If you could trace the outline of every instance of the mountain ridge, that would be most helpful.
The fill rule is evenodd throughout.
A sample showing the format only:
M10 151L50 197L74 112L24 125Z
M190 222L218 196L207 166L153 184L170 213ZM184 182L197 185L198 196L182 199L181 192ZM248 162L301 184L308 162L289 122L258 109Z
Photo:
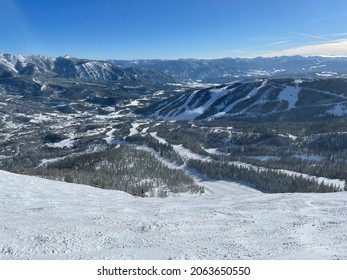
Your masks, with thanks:
M177 81L170 74L158 71L137 69L133 67L119 67L113 64L103 60L81 59L68 56L62 57L52 57L41 55L24 56L20 55L4 54L0 53L0 78L23 76L27 76L51 78L62 78L88 80L98 80L103 81L108 80L123 81L154 82L158 81L169 82Z
M287 79L259 79L252 81L237 82L190 91L159 102L147 108L137 110L141 113L169 121L184 121L201 120L228 119L251 120L253 121L258 119L272 121L277 120L296 121L300 120L302 121L323 119L331 117L342 117L347 115L347 92L342 89L347 88L347 83L345 79L334 79L334 84L328 79L306 80L289 78Z
M242 58L198 59L178 59L174 60L152 59L124 60L98 60L65 56L53 57L42 55L34 55L26 56L0 53L0 77L8 77L22 75L69 78L88 80L107 80L144 81L149 80L155 82L200 81L206 83L226 83L241 79L295 77L310 78L316 78L347 77L347 57L293 56Z
M175 75L178 79L185 80L199 80L203 82L225 83L241 79L291 77L315 78L324 77L346 77L347 57L327 57L313 56L309 57L297 56L282 56L268 58L264 57L248 58L232 58L210 59L190 59L168 60L112 60L111 62L121 66L131 66L144 69L151 69L161 71L167 71Z

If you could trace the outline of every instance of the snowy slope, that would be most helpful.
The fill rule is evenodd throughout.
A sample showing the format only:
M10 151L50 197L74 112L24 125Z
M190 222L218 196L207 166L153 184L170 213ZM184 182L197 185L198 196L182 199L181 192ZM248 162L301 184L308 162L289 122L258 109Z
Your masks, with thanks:
M298 95L300 91L300 88L296 86L296 87L287 86L280 92L279 97L279 99L282 100L286 101L288 103L288 107L287 109L289 110L296 107L295 106L295 105L298 100Z
M146 114L156 117L160 117L168 121L197 120L208 120L222 118L238 119L243 118L249 119L274 120L282 119L287 121L310 120L315 120L320 118L333 116L340 117L346 116L347 112L346 106L347 96L341 93L341 88L345 87L347 83L343 82L341 86L332 87L330 91L322 90L318 87L326 88L323 80L317 81L286 79L287 80L265 79L257 79L252 81L235 82L227 86L223 85L215 87L209 87L195 91L181 94L167 100L163 100L154 105L154 111L142 111ZM301 86L303 82L305 86Z
M193 109L189 109L188 105L192 100L197 92L195 92L189 96L184 104L178 108L173 110L167 114L164 119L171 120L193 120L207 111L211 106L214 103L219 99L228 94L227 87L224 88L216 89L212 89L210 92L212 93L210 99L209 99L203 104L198 107L193 107ZM176 111L181 112L183 112L179 114L174 116L175 117L169 117Z
M156 82L160 81L164 83L176 81L171 74L150 70L142 70L130 68L125 69L108 62L88 59L80 59L68 56L55 58L42 55L22 56L23 55L4 54L0 53L0 77L24 76L41 77L47 77L74 78L86 80L107 80L128 81L132 82L136 81L141 82Z
M28 75L35 75L52 74L52 69L53 71L55 59L47 56L41 55L24 56L20 55L6 54L0 54L0 69L2 67L8 71L12 73L12 75L23 74Z
M103 258L122 259L299 259L347 259L347 192L324 194L264 194L241 185L224 181L216 182L202 182L207 189L207 195L183 195L166 199L133 197L123 192L99 189L86 186L52 181L0 171L0 259L99 259Z

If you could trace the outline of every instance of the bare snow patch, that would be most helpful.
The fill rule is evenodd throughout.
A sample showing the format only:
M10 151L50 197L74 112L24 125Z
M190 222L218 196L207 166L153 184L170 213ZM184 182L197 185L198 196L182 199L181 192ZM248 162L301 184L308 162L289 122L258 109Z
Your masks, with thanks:
M117 130L112 128L106 133L106 137L103 139L105 140L107 144L114 144L114 138L113 134L115 130L116 131Z
M323 77L334 77L332 76L339 74L336 72L329 71L325 71L320 73L314 73L318 76Z
M159 143L164 144L168 144L166 140L165 139L158 136L157 137L157 132L153 132L149 134L151 135L151 136L157 140L158 140Z
M131 100L129 104L128 102L127 106L126 104L125 107L135 107L140 105L140 104L139 100Z
M132 123L132 128L130 128L129 136L135 135L139 133L138 129L137 129L140 125L140 123Z
M319 162L325 160L325 157L318 155L311 154L311 155L300 153L301 154L296 154L292 156L295 158L301 159L303 160L314 161Z
M205 156L198 154L193 153L192 151L188 149L183 147L183 145L172 145L175 151L185 160L193 159L198 160L206 161L210 161L212 160L209 156Z
M263 161L276 160L280 160L280 157L274 156L268 156L264 155L266 156L262 155L264 156L247 156L247 158L255 159L258 160Z
M341 117L347 115L347 107L345 105L338 103L340 104L336 104L332 109L326 111L326 113L327 113L334 116Z
M204 148L204 150L210 154L225 156L230 154L229 153L225 153L220 151L216 148Z
M47 146L53 148L73 148L75 146L76 142L76 140L68 138L56 143L50 143L44 144Z
M300 91L301 90L300 87L296 86L296 87L289 86L287 85L280 93L278 97L279 100L287 101L288 102L288 106L287 109L289 110L295 108L295 105L298 100L298 94Z

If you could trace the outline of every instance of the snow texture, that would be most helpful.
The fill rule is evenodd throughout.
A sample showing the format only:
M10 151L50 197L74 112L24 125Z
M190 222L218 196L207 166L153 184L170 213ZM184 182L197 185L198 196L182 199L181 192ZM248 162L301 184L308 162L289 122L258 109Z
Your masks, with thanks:
M297 86L295 87L290 86L286 86L280 93L278 98L281 100L286 101L288 102L288 106L287 109L289 110L295 108L295 105L298 100L298 95L301 89L301 88Z
M201 182L206 188L207 195L184 195L164 199L160 198L145 198L133 197L123 192L94 188L88 186L58 182L0 171L0 259L240 259L347 259L347 192L323 194L264 194L242 185L225 181Z

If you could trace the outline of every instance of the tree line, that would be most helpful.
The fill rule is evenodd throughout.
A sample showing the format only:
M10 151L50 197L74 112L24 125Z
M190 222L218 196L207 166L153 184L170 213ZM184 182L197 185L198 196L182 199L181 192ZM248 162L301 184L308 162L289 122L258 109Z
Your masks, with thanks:
M88 153L68 158L51 163L45 167L41 167L34 169L28 169L26 173L52 179L84 184L106 189L112 189L124 191L136 196L167 196L169 192L174 193L187 192L200 193L204 192L203 188L195 184L194 180L181 169L171 169L165 165L148 152L136 149L131 146L120 146L119 148L111 147L103 151Z
M334 192L339 191L338 187L332 185L328 185L323 183L319 183L315 180L301 176L294 176L279 172L279 171L264 169L256 169L233 165L227 162L211 162L191 159L186 163L189 167L194 169L212 179L217 180L226 180L241 181L251 185L256 188L264 192L274 193L297 192Z

